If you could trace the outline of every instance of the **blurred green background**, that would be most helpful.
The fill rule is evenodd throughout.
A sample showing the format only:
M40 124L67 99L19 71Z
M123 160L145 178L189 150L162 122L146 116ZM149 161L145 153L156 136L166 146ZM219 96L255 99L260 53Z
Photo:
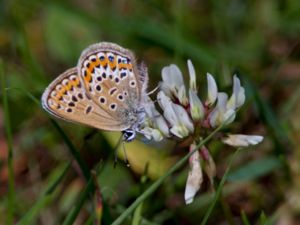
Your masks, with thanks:
M100 162L97 181L102 192L104 205L102 224L109 224L137 198L153 180L162 175L170 165L187 153L188 149L180 149L172 142L152 143L134 142L126 146L131 165L128 169L121 160L113 169L114 150L119 134L97 132L89 128L61 121L53 122L36 101L50 81L67 69L75 65L82 50L92 43L110 41L133 50L139 60L145 61L149 68L150 89L154 88L161 79L160 69L171 63L176 63L188 79L186 60L191 59L195 67L200 91L205 99L206 71L214 75L220 90L231 92L232 75L237 73L246 89L247 102L239 112L236 122L227 129L233 133L258 134L265 136L264 142L256 147L243 151L235 162L222 196L207 224L300 224L300 60L300 0L268 0L260 1L228 0L220 1L216 0L200 1L193 0L161 1L156 0L138 1L76 1L1 0L0 5L1 97L0 116L0 224L61 224L69 218L73 208L77 205L76 224L94 224L93 194L85 195L82 207L78 205L85 189L88 172ZM154 225L161 224L199 224L211 201L212 192L207 178L193 205L185 206L183 196L188 169L187 165L169 178L143 205L141 212L137 212L142 218L142 224ZM222 176L226 167L226 160L234 151L220 143L211 143L209 147L214 157L217 167L216 184ZM126 224L131 224L131 218L127 218ZM71 160L77 156L77 162Z

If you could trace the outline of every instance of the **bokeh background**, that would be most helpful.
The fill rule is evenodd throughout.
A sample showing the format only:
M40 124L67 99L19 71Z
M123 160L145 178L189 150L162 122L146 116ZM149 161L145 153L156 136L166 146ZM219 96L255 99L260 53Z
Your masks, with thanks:
M152 182L163 174L169 166L189 151L173 142L151 143L140 138L126 147L131 166L127 168L121 159L114 170L114 150L119 134L103 132L57 120L53 121L40 107L39 99L46 86L62 72L75 65L82 50L92 43L107 41L117 43L134 51L138 59L145 61L149 68L151 90L161 79L161 68L175 62L188 80L186 60L191 59L196 69L198 85L204 99L206 91L206 71L214 75L221 90L231 93L232 75L237 73L246 89L247 99L236 120L227 130L234 133L259 134L265 137L262 144L242 151L235 161L222 195L209 219L207 224L282 224L287 225L300 224L300 40L300 0L226 0L222 1L214 0L203 1L189 0L163 1L155 0L84 1L72 0L64 1L14 0L10 1L2 0L0 4L1 97L0 116L0 224L62 224L83 198L83 204L79 207L74 224L93 224L95 209L93 205L95 198L92 188L85 198L81 196L87 186L85 176L99 164L96 180L102 193L103 203L102 224L109 224L129 206ZM142 217L141 224L151 225L164 224L200 224L214 194L206 176L203 185L193 204L185 206L183 196L188 167L187 164L170 177L150 198L143 202L143 209L135 214ZM209 147L217 166L216 186L226 170L227 160L235 150L217 142L211 142ZM132 224L132 218L128 218L124 224Z

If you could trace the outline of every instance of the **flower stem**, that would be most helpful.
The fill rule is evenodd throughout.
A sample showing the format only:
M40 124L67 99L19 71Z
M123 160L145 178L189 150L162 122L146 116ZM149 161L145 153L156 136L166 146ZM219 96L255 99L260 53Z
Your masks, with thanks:
M215 195L213 200L208 210L207 210L205 215L201 223L201 225L205 225L207 222L209 217L212 212L214 207L219 199L221 195L222 190L226 180L227 180L227 177L232 164L236 156L238 155L239 151L242 148L238 148L235 152L230 159L229 163L224 175L223 176L221 180Z

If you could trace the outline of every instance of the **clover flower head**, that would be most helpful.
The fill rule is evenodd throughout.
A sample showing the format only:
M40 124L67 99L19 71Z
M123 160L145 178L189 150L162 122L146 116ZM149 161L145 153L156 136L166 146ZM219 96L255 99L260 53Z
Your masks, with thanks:
M220 125L226 126L235 120L237 110L245 103L245 90L242 86L239 78L235 74L233 77L233 90L230 99L226 93L218 91L217 83L212 75L207 73L207 98L202 102L197 93L196 71L190 59L187 63L189 74L189 86L187 90L184 82L183 75L178 66L172 64L162 69L162 81L160 84L160 89L157 94L156 102L158 102L159 110L149 97L147 100L146 117L144 127L141 132L149 139L156 141L160 141L165 138L188 142L190 146L190 151L196 147L198 142L203 139L205 135ZM207 174L211 184L216 173L216 167L208 149L204 145L201 148L193 152L189 161L190 169L186 184L185 195L186 204L191 203L195 195L200 188L203 179L202 170ZM231 134L223 135L222 142L235 147L245 147L258 144L263 140L262 136L255 135Z

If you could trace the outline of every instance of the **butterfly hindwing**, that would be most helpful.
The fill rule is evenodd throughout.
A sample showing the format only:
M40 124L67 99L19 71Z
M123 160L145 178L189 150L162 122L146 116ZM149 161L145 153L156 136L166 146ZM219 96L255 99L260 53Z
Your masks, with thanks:
M68 70L62 74L56 79L51 83L45 91L42 97L42 104L45 109L53 115L66 120L83 124L100 129L108 130L113 131L119 131L129 128L119 120L113 117L96 104L94 102L89 96L86 92L85 88L81 79L78 75L77 67Z

